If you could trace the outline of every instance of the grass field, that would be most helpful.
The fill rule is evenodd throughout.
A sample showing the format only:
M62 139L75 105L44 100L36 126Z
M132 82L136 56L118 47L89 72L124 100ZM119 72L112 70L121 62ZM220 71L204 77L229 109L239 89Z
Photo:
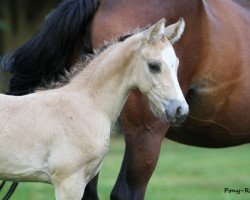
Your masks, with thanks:
M224 188L239 189L249 188L250 192L250 145L245 145L233 148L219 149L206 149L191 147L178 144L167 140L162 144L161 154L157 168L149 184L146 196L146 200L250 200L250 193L243 193L238 194L234 193L224 193ZM110 192L117 176L120 166L124 149L124 142L122 137L116 136L112 138L109 152L105 159L103 167L101 171L99 182L99 192L100 200L108 200ZM50 185L33 183L20 184L12 200L43 200L54 199L53 189ZM0 195L0 200L3 195L3 190Z

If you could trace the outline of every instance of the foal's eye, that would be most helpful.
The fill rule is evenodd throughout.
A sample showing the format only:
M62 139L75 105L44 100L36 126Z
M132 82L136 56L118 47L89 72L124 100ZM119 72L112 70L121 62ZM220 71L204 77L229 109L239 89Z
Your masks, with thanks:
M159 62L154 62L156 61L152 62L148 62L148 66L150 71L153 73L160 73L161 71L161 63Z

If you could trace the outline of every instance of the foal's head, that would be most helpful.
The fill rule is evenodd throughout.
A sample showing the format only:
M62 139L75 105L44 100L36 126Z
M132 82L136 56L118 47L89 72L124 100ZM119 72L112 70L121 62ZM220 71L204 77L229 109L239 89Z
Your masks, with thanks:
M188 106L178 83L177 72L179 62L172 45L175 42L180 38L184 30L185 24L183 19L181 18L178 22L167 27L165 27L165 19L160 20L154 25L144 31L133 36L130 38L137 37L141 41L138 49L134 53L133 66L133 80L135 84L140 90L143 93L148 97L151 109L156 116L161 117L166 117L172 124L178 124L184 121L189 111Z

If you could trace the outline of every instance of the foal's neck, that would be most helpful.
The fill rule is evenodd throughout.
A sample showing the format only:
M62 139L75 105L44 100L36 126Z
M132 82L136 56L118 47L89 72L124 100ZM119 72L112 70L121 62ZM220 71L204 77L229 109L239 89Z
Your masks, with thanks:
M108 116L112 123L117 119L121 111L130 92L134 88L132 77L133 57L133 53L137 45L132 40L122 43L118 43L113 45L103 52L97 57L82 71L72 80L68 87L72 91L81 93L82 95L86 95L93 99L95 103L99 110Z

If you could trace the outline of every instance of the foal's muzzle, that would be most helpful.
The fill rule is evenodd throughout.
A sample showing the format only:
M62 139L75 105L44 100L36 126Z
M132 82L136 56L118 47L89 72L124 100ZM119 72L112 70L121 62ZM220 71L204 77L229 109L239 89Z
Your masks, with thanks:
M165 111L166 117L169 122L174 125L177 125L183 123L187 117L189 112L189 110L188 106L186 102L183 102L175 100L173 101L172 101L163 107L165 107Z

